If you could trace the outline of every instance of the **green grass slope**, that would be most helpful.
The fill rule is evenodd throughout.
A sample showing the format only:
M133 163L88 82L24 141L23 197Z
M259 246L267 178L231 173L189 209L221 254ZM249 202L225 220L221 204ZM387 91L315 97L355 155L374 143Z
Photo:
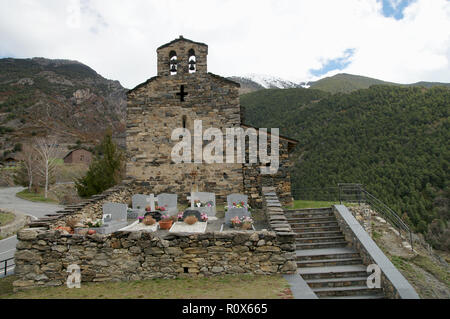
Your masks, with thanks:
M362 76L347 74L338 74L331 77L327 77L312 83L310 88L321 90L332 93L348 93L360 89L364 89L368 88L373 85L398 85L398 84L387 82L380 80L372 78Z

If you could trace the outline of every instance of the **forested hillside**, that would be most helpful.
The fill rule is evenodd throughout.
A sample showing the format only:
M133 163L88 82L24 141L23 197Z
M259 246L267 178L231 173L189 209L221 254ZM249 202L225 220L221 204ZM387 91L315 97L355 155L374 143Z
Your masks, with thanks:
M368 190L381 199L397 212L418 231L424 233L434 245L443 248L450 247L450 234L447 223L449 219L449 173L448 168L450 157L449 141L450 137L450 88L438 87L428 89L415 87L373 86L371 88L360 90L347 94L340 93L333 95L310 89L265 90L243 95L240 102L245 109L245 119L248 124L261 127L280 127L280 134L300 140L294 155L295 165L292 171L292 180L293 188L336 186L338 182L363 183Z

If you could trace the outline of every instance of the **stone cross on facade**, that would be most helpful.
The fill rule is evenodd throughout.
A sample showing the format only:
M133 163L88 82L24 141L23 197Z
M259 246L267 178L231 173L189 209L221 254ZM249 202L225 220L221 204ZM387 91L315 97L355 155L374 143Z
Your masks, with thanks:
M180 92L175 94L178 96L180 96L180 101L182 102L186 101L184 99L184 97L188 95L190 93L185 92L184 89L185 89L184 85L181 85L180 88Z
M147 198L147 202L151 205L150 206L152 212L156 210L155 206L155 202L156 200L154 194L149 194L151 195Z

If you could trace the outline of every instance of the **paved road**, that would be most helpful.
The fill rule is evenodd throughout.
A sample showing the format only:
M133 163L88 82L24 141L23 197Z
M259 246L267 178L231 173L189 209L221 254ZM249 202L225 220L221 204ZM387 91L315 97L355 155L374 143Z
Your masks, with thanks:
M43 203L38 203L25 200L19 198L14 195L23 190L23 187L11 187L9 188L0 188L0 209L11 210L20 212L25 214L30 215L35 218L43 217L47 214L53 213L59 210L63 209L63 206L53 204Z
M0 188L0 209L10 210L20 212L29 215L34 219L36 219L63 209L63 206L45 203L36 203L21 199L15 196L16 193L22 191L24 187L12 187L10 188ZM14 256L15 248L17 241L16 235L0 241L0 261ZM0 263L0 268L4 267L4 265Z

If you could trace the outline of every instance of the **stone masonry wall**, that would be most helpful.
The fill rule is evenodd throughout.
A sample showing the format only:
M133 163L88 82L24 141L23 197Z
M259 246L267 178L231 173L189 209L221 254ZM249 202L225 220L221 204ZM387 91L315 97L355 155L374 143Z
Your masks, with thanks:
M274 187L277 195L281 203L285 206L292 205L293 199L291 192L291 187L290 174L289 170L292 165L289 155L289 142L280 138L279 143L279 168L276 174L266 175L260 174L260 164L243 164L244 184L244 191L249 197L250 205L261 208L263 204L263 196L262 191L263 187ZM270 137L268 137L268 148L270 148Z
M219 200L224 200L227 194L243 192L242 164L214 164L174 163L171 158L172 149L179 142L170 140L174 129L183 127L183 121L194 138L194 120L202 120L203 132L210 127L218 128L224 132L226 128L237 127L240 123L240 111L238 91L238 85L233 82L205 73L194 73L161 77L157 77L145 85L136 89L128 94L127 135L127 176L146 183L154 193L166 192L177 193L180 198L186 198L191 190L194 182L200 191L215 192ZM183 103L176 94L180 91L183 84L188 95ZM194 160L194 150L192 142L192 163ZM195 172L195 179L191 174Z
M65 284L67 267L71 264L77 264L81 267L82 282L117 281L140 280L155 278L173 278L187 275L198 276L208 276L220 274L235 274L244 273L258 274L295 273L296 267L292 253L282 249L284 237L277 237L275 233L266 231L252 232L220 232L191 235L171 235L161 238L147 232L118 232L108 235L95 234L91 236L71 235L63 235L58 231L50 231L37 228L21 230L18 235L19 240L15 257L16 266L15 273L20 279L14 282L14 287L20 289L41 286L59 286Z

